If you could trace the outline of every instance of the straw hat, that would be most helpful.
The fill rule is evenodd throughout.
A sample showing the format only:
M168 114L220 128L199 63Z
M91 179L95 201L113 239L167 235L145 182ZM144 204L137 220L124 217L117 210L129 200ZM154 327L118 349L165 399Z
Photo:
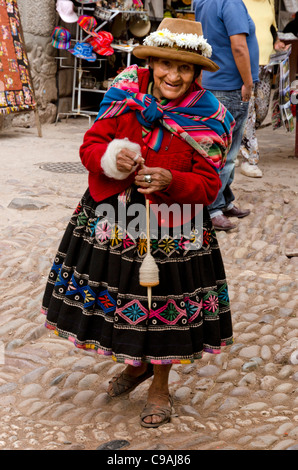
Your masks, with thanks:
M132 34L137 37L146 37L149 32L151 28L151 23L148 19L144 19L136 17L135 17L130 20L129 25L129 29Z
M203 70L214 72L219 69L218 65L209 59L212 54L212 48L203 37L203 33L201 23L190 20L175 18L164 18L156 31L147 36L143 42L143 46L138 46L134 48L133 53L137 58L144 59L151 57L155 57L181 61L194 64L201 66Z

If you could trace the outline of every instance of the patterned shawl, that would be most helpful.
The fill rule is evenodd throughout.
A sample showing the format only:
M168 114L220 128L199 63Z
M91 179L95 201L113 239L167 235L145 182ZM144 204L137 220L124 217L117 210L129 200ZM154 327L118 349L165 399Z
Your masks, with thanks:
M209 162L218 173L223 168L232 140L232 133L235 123L233 117L211 92L201 89L191 92L181 99L170 101L166 100L159 102L152 95L139 93L138 66L133 64L115 78L110 89L106 93L101 103L99 112L96 120L120 116L130 111L135 111L138 120L142 126L142 136L144 141L151 149L158 151L161 145L163 134L162 127L168 129L171 133L184 140Z

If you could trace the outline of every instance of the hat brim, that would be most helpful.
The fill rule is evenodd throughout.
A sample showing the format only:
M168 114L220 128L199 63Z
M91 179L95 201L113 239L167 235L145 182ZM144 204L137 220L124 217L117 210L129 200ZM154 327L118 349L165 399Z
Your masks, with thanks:
M107 47L93 47L94 52L100 55L105 56L110 56L114 54L114 49L110 47L106 46Z
M142 46L138 46L134 48L133 53L134 56L140 59L147 59L150 57L165 58L190 63L201 66L203 70L214 72L219 71L219 66L214 62L207 58L197 53L180 50L176 50L172 48L166 47Z
M56 44L53 40L52 42L52 46L57 49L69 50L67 49L69 49L71 45L70 42L56 42Z
M75 12L69 14L65 14L62 12L57 8L57 11L62 20L66 23L73 23L77 22L79 18Z
M88 28L82 28L84 27L80 26L87 34L91 36L96 37L98 36L96 32L92 30L86 29Z
M92 62L94 62L96 59L97 58L95 53L91 53L93 54L90 56L85 56L76 51L77 50L72 49L68 49L68 53L69 51L70 53L78 58L86 60Z

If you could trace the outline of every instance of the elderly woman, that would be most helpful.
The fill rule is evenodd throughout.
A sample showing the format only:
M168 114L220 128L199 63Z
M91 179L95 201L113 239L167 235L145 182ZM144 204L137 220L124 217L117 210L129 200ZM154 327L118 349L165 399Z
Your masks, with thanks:
M91 129L86 132L80 151L81 160L89 172L89 186L72 217L62 240L49 276L43 302L43 311L47 315L46 326L61 336L70 339L78 348L88 348L126 364L125 370L110 381L107 392L112 397L128 393L147 378L154 376L148 391L147 403L141 415L141 426L156 427L169 421L172 403L168 383L171 364L186 364L201 358L203 351L220 354L221 346L232 343L232 327L225 273L215 233L206 208L216 197L220 186L219 172L223 165L230 145L234 122L232 117L213 95L200 87L198 80L202 69L214 71L219 67L209 59L210 47L203 38L201 24L191 21L167 18L163 20L157 31L147 36L144 45L134 48L135 57L149 60L149 69L132 65L117 77L103 99L97 119ZM158 285L152 288L152 304L148 303L148 289L140 283L139 273L148 248L159 271ZM146 237L145 199L150 199L150 223L156 227L148 247Z

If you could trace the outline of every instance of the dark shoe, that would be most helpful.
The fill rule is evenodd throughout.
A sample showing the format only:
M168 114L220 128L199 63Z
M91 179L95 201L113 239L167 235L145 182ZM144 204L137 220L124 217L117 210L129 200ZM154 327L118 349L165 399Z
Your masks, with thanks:
M112 378L112 380L108 383L111 385L111 389L107 392L110 397L116 397L121 395L125 395L129 393L133 390L140 384L153 375L153 368L152 364L148 364L147 369L143 374L137 377L134 377L123 372Z
M215 230L220 230L227 231L236 228L236 225L232 223L231 222L225 215L220 215L216 216L211 219L213 226Z
M245 217L249 215L251 211L249 209L245 210L242 210L234 206L229 210L224 211L224 215L227 217L234 217L241 218Z

